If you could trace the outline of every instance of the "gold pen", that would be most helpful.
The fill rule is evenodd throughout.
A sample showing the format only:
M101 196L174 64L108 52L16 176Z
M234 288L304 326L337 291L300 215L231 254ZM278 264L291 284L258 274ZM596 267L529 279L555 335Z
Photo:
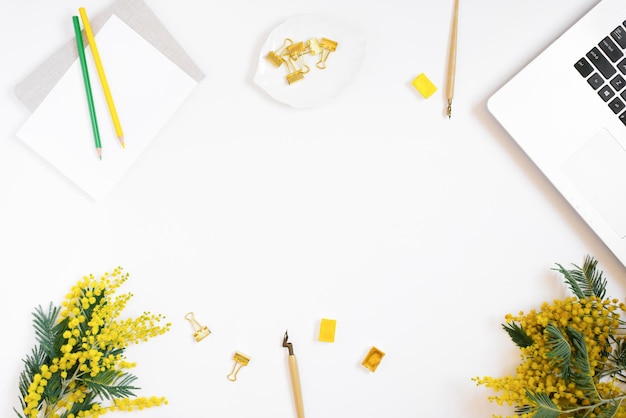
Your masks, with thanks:
M458 17L459 0L455 0L451 33L449 56L447 80L447 114L449 118L451 118L452 108L452 102L454 94L455 73L456 65L457 41Z
M287 330L284 335L282 346L287 348L289 353L288 359L290 371L292 387L293 391L294 399L296 408L297 418L304 418L304 413L302 393L299 374L299 371L296 358L294 354L292 344L287 342L288 340L288 335Z

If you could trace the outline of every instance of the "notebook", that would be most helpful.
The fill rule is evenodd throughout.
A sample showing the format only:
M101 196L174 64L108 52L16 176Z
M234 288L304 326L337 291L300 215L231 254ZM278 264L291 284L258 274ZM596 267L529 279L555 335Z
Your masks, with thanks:
M115 139L103 93L99 85L89 47L85 48L91 78L103 150L102 160L93 157L95 146L78 59L73 59L52 86L44 77L32 77L31 83L23 83L16 88L19 97L30 99L23 102L35 110L15 135L98 202L104 199L196 86L201 75L193 75L181 62L166 55L164 45L154 45L116 14L112 13L105 17L96 39L124 130L126 147L122 148ZM41 100L35 94L28 96L20 93L45 91L46 82L49 88ZM60 60L55 60L57 66L63 65ZM126 19L136 27L136 21ZM128 16L137 16L134 10ZM35 84L41 88L32 89Z
M513 139L622 263L626 266L626 81L626 3L622 0L602 0L524 68L488 99L488 109Z

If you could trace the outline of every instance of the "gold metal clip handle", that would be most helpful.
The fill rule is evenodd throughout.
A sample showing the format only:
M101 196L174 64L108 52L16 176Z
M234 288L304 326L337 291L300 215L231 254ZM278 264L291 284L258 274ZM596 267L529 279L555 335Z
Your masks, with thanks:
M196 341L200 341L212 333L207 326L203 326L195 320L193 312L190 312L185 315L185 319L187 319L191 324L194 331L193 335Z

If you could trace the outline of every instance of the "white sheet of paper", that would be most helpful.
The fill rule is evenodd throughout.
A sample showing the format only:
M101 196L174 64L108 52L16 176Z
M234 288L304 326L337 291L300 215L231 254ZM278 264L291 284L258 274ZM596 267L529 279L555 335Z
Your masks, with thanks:
M97 201L104 199L198 83L116 16L112 15L96 36L96 41L106 75L124 133L126 147L122 148L115 132L89 46L85 50L101 139L102 161L97 156L83 79L79 59L72 65L46 98L19 130L16 135ZM67 26L71 28L71 18Z

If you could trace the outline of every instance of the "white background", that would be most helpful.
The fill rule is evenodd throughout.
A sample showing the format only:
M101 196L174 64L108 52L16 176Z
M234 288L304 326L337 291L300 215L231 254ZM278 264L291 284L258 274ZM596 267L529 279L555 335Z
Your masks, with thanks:
M106 200L97 204L14 136L29 114L13 93L14 86L73 35L71 16L83 5L92 16L108 5L68 0L0 1L0 110L0 310L3 351L0 367L0 411L7 417L18 404L17 382L23 359L35 342L31 319L33 307L61 302L68 289L84 274L99 274L121 264L131 277L124 290L135 292L128 315L148 310L166 315L173 325L171 333L127 350L129 360L138 361L139 395L165 395L170 405L133 414L138 417L295 417L282 336L287 328L299 362L307 417L484 417L509 411L487 403L489 391L473 386L472 376L513 373L518 353L499 326L507 312L527 311L568 292L552 268L557 264L582 263L585 254L596 256L610 281L609 295L623 297L626 271L485 110L488 97L594 4L594 0L461 0L456 91L452 120L445 118L445 78L452 0L387 0L383 2L278 0L250 1L147 0L148 4L207 75ZM360 72L342 94L326 106L298 111L272 99L252 82L260 47L271 30L289 17L308 13L332 14L360 25L367 32L368 51ZM423 71L440 89L424 100L409 83ZM375 374L367 371L359 363L372 345L387 353ZM320 318L337 319L336 343L317 342ZM214 333L197 343L184 315L190 311ZM227 380L235 350L252 358L233 383Z

